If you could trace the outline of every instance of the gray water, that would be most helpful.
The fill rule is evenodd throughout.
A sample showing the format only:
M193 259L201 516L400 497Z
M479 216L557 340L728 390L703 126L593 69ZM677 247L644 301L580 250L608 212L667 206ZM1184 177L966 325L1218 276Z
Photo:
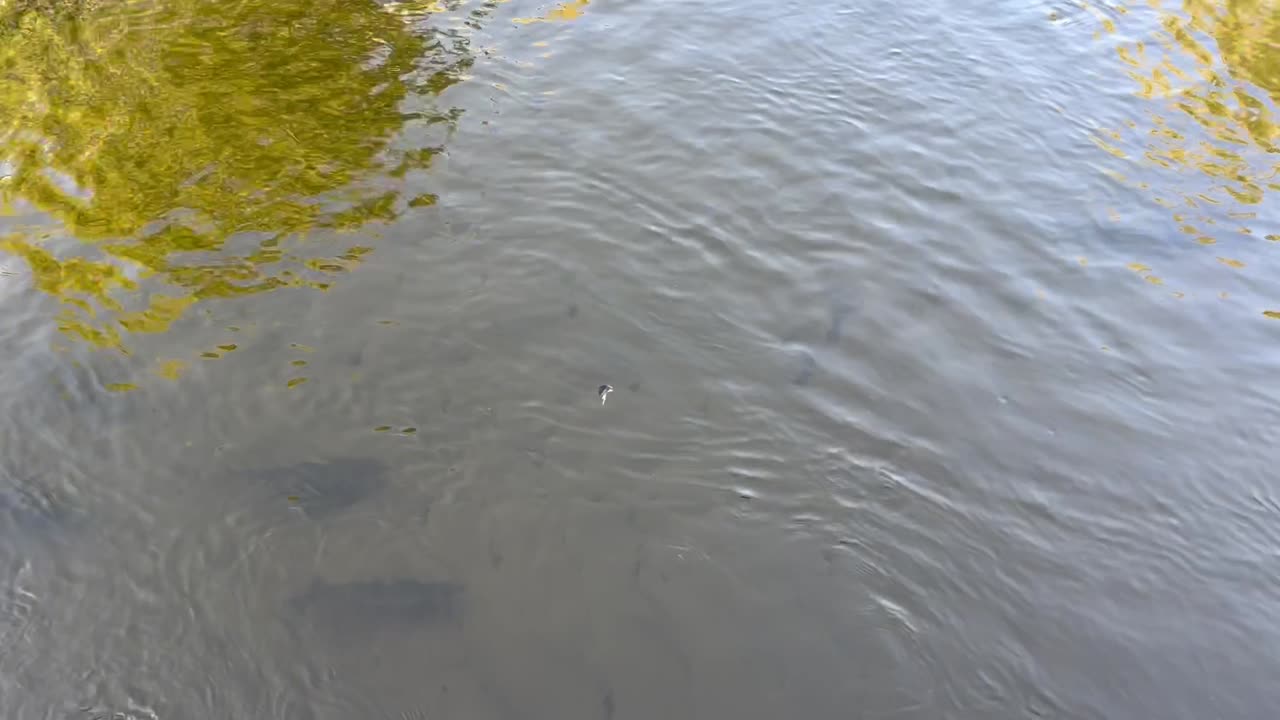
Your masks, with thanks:
M0 714L8 718L553 719L939 718L1258 719L1280 707L1280 495L1275 478L1277 430L1275 275L1280 216L1268 174L1272 76L1230 63L1270 47L1280 15L1268 2L1226 7L1220 36L1207 34L1203 2L1160 9L1015 0L951 3L591 0L560 7L515 0L485 5L373 5L361 12L401 12L413 37L452 39L448 88L406 93L389 148L432 148L430 165L405 174L370 168L357 182L398 192L394 213L375 221L307 230L322 255L371 248L321 290L292 286L229 297L205 293L161 331L125 333L117 347L95 347L61 320L74 293L102 286L127 306L150 293L183 295L110 251L34 195L15 198L0 230L64 259L109 257L138 287L89 282L12 251L3 258L0 384ZM1124 58L1147 46L1146 77L1168 19L1198 35L1208 58L1168 42L1175 89L1154 97ZM1197 62L1260 102L1213 125L1185 108L1204 88ZM1204 170L1204 149L1229 144L1233 171ZM192 40L192 58L228 52L213 33ZM150 2L128 5L132 24L148 23ZM107 327L128 308L94 316Z

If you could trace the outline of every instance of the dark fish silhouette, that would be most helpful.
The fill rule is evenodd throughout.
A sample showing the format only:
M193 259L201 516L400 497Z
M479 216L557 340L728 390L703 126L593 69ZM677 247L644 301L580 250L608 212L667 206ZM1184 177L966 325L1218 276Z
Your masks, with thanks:
M366 498L385 489L388 484L388 467L379 461L363 458L347 458L321 462L305 462L259 471L255 474L264 482L268 483L277 495L286 497L290 503L312 518L323 518L347 509Z
M812 354L807 351L802 351L796 363L796 368L791 377L791 383L800 386L807 386L811 382L818 367L816 358Z
M841 300L833 303L830 312L830 322L825 337L827 344L834 344L840 341L843 335L843 330L845 323L854 309L852 305L845 301Z
M66 528L73 524L76 514L67 499L62 495L50 489L35 484L19 484L0 481L0 529L7 527L16 527L27 532L44 532L59 528Z
M844 328L848 320L855 310L855 306L849 302L842 299L836 299L830 304L828 325L824 337L825 345L834 346L839 344L843 338ZM792 384L799 386L806 386L811 384L819 370L819 363L813 353L806 349L801 349L798 354L790 380Z
M289 602L293 610L318 624L342 627L365 626L372 624L429 624L453 621L459 614L463 589L461 585L447 582L396 579L334 583L316 580L304 591L292 597Z

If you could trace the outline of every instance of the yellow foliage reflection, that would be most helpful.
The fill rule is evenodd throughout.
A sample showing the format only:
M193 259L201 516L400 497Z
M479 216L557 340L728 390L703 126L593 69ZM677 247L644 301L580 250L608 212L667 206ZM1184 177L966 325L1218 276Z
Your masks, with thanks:
M458 81L472 62L466 39L437 36L423 22L428 10L391 12L369 0L20 0L0 4L0 214L29 220L36 225L0 236L0 249L26 260L34 285L63 302L60 326L68 334L98 346L124 349L124 334L163 331L192 305L209 298L239 296L286 287L327 287L333 276L353 268L370 247L303 248L309 232L340 231L394 218L410 206L400 193L405 175L429 166L439 147L396 147L397 134L406 123L454 122L457 112L406 112L405 98L433 96Z
M515 18L514 22L518 24L528 24L546 22L569 21L581 17L590 0L569 0L558 5L542 16L538 17Z
M1138 185L1153 191L1155 202L1171 209L1182 230L1206 245L1216 241L1213 225L1228 224L1247 236L1255 233L1248 223L1258 217L1258 208L1269 191L1280 190L1280 127L1277 123L1277 104L1280 99L1280 3L1276 0L1185 0L1177 7L1164 7L1159 0L1149 0L1160 21L1153 42L1129 42L1118 49L1121 60L1128 65L1139 95L1157 104L1144 122L1130 122L1127 131L1106 131L1095 138L1099 145L1120 158L1139 156L1159 169L1160 178L1148 184L1145 173Z

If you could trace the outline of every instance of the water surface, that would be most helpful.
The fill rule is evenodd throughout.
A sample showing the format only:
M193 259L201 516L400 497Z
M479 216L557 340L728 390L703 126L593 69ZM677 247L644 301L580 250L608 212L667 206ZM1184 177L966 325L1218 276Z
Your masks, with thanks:
M653 2L251 2L11 2L0 19L0 303L0 419L0 694L13 717L530 718L1261 718L1280 704L1280 625L1276 369L1280 298L1266 278L1276 269L1280 8L1273 1L902 3Z

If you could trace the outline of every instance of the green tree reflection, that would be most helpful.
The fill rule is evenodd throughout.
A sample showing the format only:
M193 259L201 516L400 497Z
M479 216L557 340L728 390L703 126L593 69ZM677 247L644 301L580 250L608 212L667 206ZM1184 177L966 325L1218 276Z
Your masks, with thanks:
M1216 242L1224 220L1243 235L1254 235L1252 224L1268 191L1280 190L1280 127L1275 120L1280 94L1280 3L1275 0L1184 0L1178 8L1165 8L1153 1L1161 28L1151 42L1127 42L1118 48L1120 58L1128 65L1138 95L1154 102L1154 109L1145 120L1130 122L1127 130L1104 131L1096 138L1101 146L1121 158L1141 157L1162 173L1134 181L1152 192L1157 203L1171 209L1182 230L1206 245ZM1267 239L1280 240L1273 230ZM1115 30L1114 24L1106 22L1106 29Z
M45 227L0 237L0 248L25 260L38 288L59 298L64 307L58 323L67 334L97 346L122 349L128 332L162 332L189 307L208 298L238 296L287 287L327 287L333 276L357 265L369 247L329 248L326 254L300 248L316 229L349 229L393 218L407 207L428 204L431 198L401 198L404 175L429 165L438 147L397 148L392 142L405 122L452 122L457 114L446 112L405 113L406 96L436 94L459 80L471 62L466 42L445 43L423 29L423 17L441 5L391 12L369 0L31 0L0 5L0 199L6 215L36 211ZM47 237L73 237L92 246L59 256Z

